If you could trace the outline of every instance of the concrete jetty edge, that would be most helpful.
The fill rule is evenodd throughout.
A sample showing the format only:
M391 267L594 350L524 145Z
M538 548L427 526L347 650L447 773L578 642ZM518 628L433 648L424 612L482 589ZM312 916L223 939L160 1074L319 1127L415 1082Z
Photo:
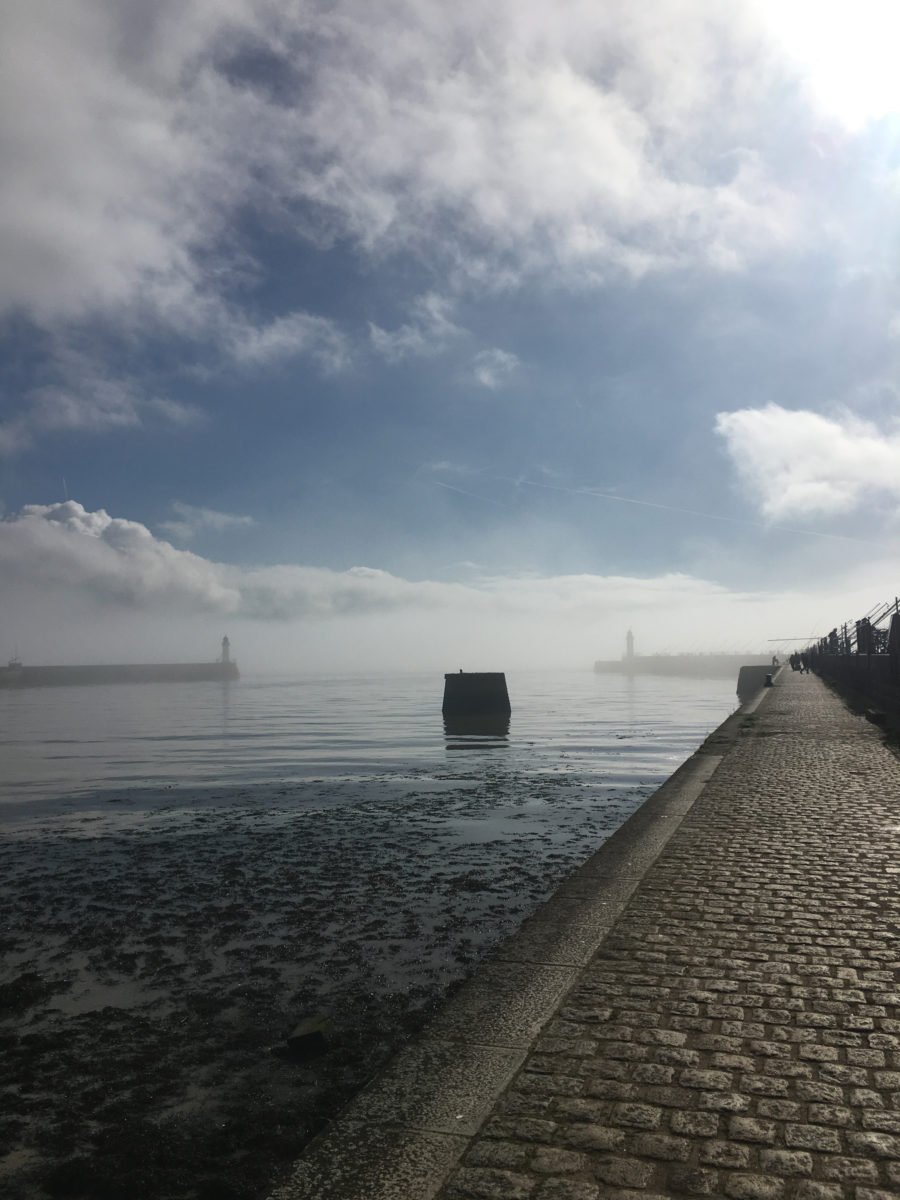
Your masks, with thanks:
M271 1192L268 1200L431 1200L445 1183L500 1096L519 1071L532 1044L601 945L633 893L737 741L746 722L773 693L771 688L761 691L725 719L698 748L548 900L484 962L419 1035L309 1144L286 1182Z

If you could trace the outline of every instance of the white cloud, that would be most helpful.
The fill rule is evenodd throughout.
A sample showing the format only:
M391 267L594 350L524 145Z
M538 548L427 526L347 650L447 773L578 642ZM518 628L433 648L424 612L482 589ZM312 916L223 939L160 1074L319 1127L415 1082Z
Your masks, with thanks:
M429 293L417 298L412 304L412 319L395 330L387 331L370 322L370 338L375 351L389 361L395 362L408 357L426 357L440 353L454 340L463 335L464 331L451 320L452 301L435 293Z
M739 6L731 6L726 20L715 5L672 1L644 10L618 2L601 4L399 5L392 16L382 9L340 4L321 32L325 69L315 74L305 135L327 169L310 186L310 196L342 219L364 245L445 243L450 228L466 256L463 269L480 272L481 282L494 282L497 266L570 272L620 270L633 274L690 260L729 265L784 235L791 226L790 208L752 146L730 124L751 91L740 92L753 70L753 52ZM741 151L731 166L720 156ZM721 69L727 56L732 74Z
M74 500L52 505L31 505L0 522L0 573L15 590L50 591L59 596L63 607L77 596L105 607L141 610L168 607L177 611L233 613L240 608L240 593L223 581L221 568L189 552L173 548L169 543L156 539L143 524L109 516L104 510L88 511Z
M111 324L136 342L172 334L251 370L303 356L327 373L345 369L353 359L348 329L312 311L296 310L263 319L252 301L266 270L243 231L258 224L282 238L347 248L367 270L394 256L415 257L441 282L412 303L411 317L393 330L371 321L370 346L389 361L439 353L466 333L453 320L454 298L462 292L504 291L534 280L580 289L688 265L730 271L773 248L823 232L815 198L772 126L804 143L802 112L791 109L773 42L767 42L752 0L659 0L647 7L624 0L499 0L496 4L408 0L385 6L350 0L311 8L281 0L118 0L32 0L0 11L0 35L7 50L0 79L0 318L23 315L64 341L95 321ZM198 413L96 367L97 387L81 387L82 370L71 364L0 428L0 451L22 451L44 430L137 427L153 416L186 425ZM499 388L515 364L498 348L476 357L471 377L487 388Z
M870 500L886 499L895 507L900 500L900 425L896 421L889 430L878 429L872 422L847 414L832 419L807 410L788 410L772 403L764 407L717 414L716 426L739 473L762 513L771 519L850 512Z
M162 522L160 527L168 534L182 541L188 541L202 531L221 532L236 528L245 528L256 524L251 516L223 513L209 508L193 506L179 501L173 501L171 507L178 519Z
M563 615L579 611L593 614L623 605L653 608L664 595L668 604L692 606L700 596L720 595L722 588L680 574L645 580L624 577L566 576L557 578L484 576L470 584L405 580L384 571L361 566L342 571L294 565L243 567L215 563L158 539L141 523L109 516L104 510L88 511L74 500L52 505L32 505L0 521L0 561L8 578L40 588L50 585L70 596L79 591L104 604L149 610L169 606L275 621L416 610L427 612L462 610L472 613L505 612L522 616ZM176 504L187 526L223 529L250 519Z
M143 284L160 294L175 283L189 281L193 273L190 249L202 236L201 213L195 209L199 179L211 164L185 119L184 100L173 73L158 42L170 12L148 22L147 59L129 52L126 39L135 26L127 6L77 2L60 7L46 0L3 7L4 70L0 79L0 142L5 167L0 192L4 270L0 289L0 307L24 308L40 317L81 314L87 309L134 303ZM211 226L218 224L219 205L206 213ZM179 34L178 23L169 26L168 37Z
M157 415L173 426L185 428L195 427L204 424L207 419L206 414L196 406L162 397L152 397L143 402L145 409L150 413Z
M44 365L44 373L54 381L29 390L23 398L24 404L18 413L0 424L0 455L11 455L31 448L39 436L45 433L101 433L118 429L135 428L159 422L180 427L200 424L204 418L195 407L165 397L145 396L136 381L112 374L101 367L87 354L58 343L53 346Z
M504 386L520 365L520 361L516 355L498 348L492 348L481 352L476 355L472 364L473 375L477 383L491 390L496 390Z
M239 364L252 366L267 365L294 357L307 356L315 360L326 374L336 372L348 365L351 355L349 340L334 322L305 312L295 312L263 324L257 325L233 317L224 323L221 332L224 347Z
M33 430L28 420L23 416L18 416L0 424L0 457L12 456L29 448L33 441Z
M750 133L760 100L759 79L773 74L747 6L702 0L660 0L648 8L626 0L480 3L401 0L392 7L345 0L315 11L270 0L190 0L162 3L33 0L3 8L4 71L0 77L0 147L5 167L0 183L0 312L24 310L44 323L102 313L141 329L150 318L176 329L201 331L211 296L253 271L233 222L247 211L324 246L343 237L367 254L413 249L459 278L497 287L537 270L576 280L697 262L729 267L803 228ZM308 337L308 325L295 323L247 341L250 357Z
M127 655L153 630L152 648L165 661L171 630L193 621L194 646L225 624L244 645L266 628L274 665L285 666L299 637L305 645L327 644L331 662L316 660L322 668L359 669L361 662L412 666L500 664L589 664L594 658L618 655L625 629L636 628L643 652L681 648L755 650L786 629L812 630L816 620L825 621L820 631L892 593L895 562L869 564L863 574L855 563L853 585L841 578L803 592L734 591L708 578L675 572L653 577L587 574L547 576L468 575L466 583L407 579L364 566L341 571L298 565L239 567L216 563L155 538L144 525L69 503L29 507L0 521L0 592L6 637L16 637L30 661L38 661L50 630L71 661L81 645L104 646L114 630Z
M417 470L421 473L431 474L432 473L449 473L459 475L469 475L477 473L469 466L465 464L446 460L440 460L421 464Z

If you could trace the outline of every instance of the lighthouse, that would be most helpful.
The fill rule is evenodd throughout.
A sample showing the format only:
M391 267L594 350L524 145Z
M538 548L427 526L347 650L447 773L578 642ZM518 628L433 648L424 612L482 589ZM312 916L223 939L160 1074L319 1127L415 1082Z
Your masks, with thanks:
M221 647L221 663L230 663L230 642L227 636L223 636Z
M629 661L634 658L634 639L632 631L629 629L626 635L626 648L625 659Z

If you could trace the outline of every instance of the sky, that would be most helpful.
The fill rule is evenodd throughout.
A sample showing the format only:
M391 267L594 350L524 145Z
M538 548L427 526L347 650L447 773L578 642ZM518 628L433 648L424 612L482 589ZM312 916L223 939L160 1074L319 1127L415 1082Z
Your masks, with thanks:
M621 654L629 627L639 652L780 650L856 617L900 592L900 80L894 60L900 10L878 0L494 0L329 0L11 0L0 13L0 654L34 662L209 660L226 632L243 670L495 669L583 665Z

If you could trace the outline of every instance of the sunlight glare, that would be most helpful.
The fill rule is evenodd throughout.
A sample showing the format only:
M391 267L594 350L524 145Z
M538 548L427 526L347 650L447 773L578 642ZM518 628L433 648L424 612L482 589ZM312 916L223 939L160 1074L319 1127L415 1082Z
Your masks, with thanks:
M761 0L768 26L801 71L818 103L854 131L888 114L900 111L900 73L897 61L897 48L900 43L900 3L895 0L771 0Z

